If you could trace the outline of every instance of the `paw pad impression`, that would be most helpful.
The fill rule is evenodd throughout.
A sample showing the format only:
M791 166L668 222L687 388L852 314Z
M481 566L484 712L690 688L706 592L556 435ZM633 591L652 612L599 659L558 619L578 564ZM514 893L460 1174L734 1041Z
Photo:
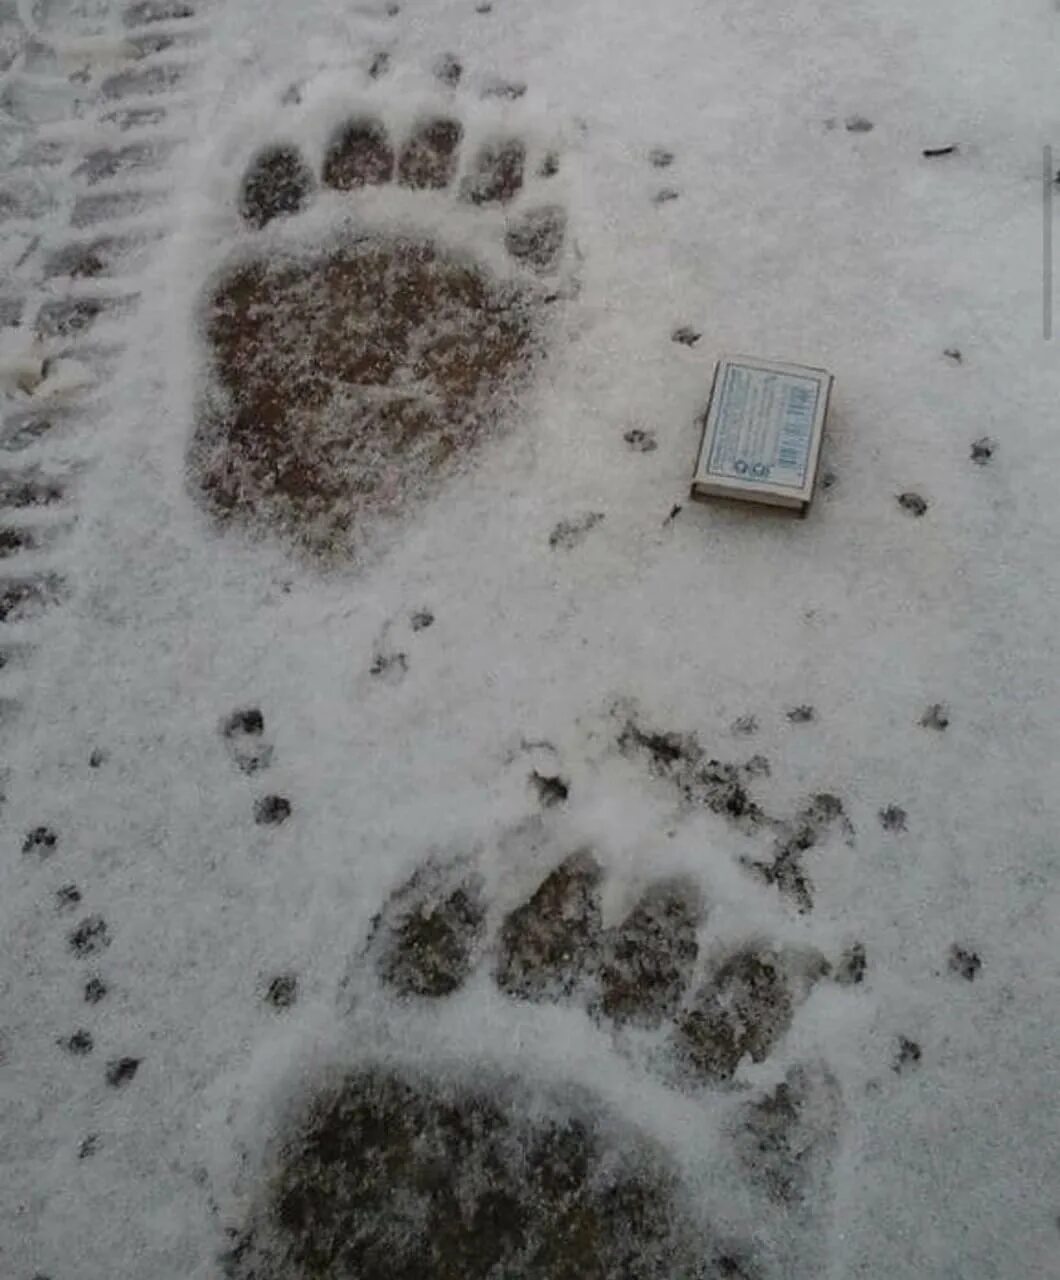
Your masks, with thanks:
M509 131L471 146L457 113L427 114L397 137L376 114L354 113L324 138L319 175L296 145L271 143L250 160L239 185L237 209L253 234L287 222L284 244L255 249L253 240L215 280L204 302L206 373L187 459L191 490L216 520L278 533L296 549L327 560L356 554L372 521L403 512L429 493L460 459L474 451L518 399L542 351L547 281L560 269L566 241L567 211L555 198L537 202L532 191L556 172L557 162L532 169L526 140ZM513 267L503 279L467 253L449 250L426 224L420 235L381 224L344 231L324 244L294 245L300 224L292 220L325 191L354 200L366 190L415 192L452 201L452 216L473 227L486 209L502 210L501 224L485 228Z

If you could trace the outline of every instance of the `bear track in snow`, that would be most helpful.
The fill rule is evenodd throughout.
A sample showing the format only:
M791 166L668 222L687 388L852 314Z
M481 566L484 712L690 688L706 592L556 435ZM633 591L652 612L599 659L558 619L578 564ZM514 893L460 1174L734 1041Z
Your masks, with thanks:
M469 138L460 107L461 89L439 72L437 104L404 127L389 125L367 96L318 138L318 161L307 159L308 148L278 139L249 157L235 195L243 231L231 259L210 282L202 313L207 375L186 460L192 493L218 521L279 534L294 549L326 563L356 555L374 521L411 508L472 453L517 403L542 353L549 304L558 296L568 255L567 211L553 193L560 162L554 150L537 155L520 130L505 125L505 105L475 108L495 114L495 129ZM491 250L484 255L449 246L437 225L440 210L446 221ZM322 207L343 221L324 238L299 233ZM418 234L406 199L412 195L433 211ZM390 194L404 202L400 230L377 201Z

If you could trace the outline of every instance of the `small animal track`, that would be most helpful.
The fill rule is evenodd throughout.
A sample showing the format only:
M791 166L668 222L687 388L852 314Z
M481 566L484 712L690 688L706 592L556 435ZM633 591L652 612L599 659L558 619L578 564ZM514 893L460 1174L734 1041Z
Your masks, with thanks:
M919 722L921 727L930 728L940 732L945 731L950 723L950 713L943 703L936 703L929 706L925 711Z
M948 965L950 972L956 974L970 982L974 981L983 965L980 956L975 952L962 947L957 944L952 945L948 959Z
M24 838L22 845L22 854L30 854L42 859L51 856L56 850L58 843L58 837L55 831L45 826L39 826L28 832Z
M262 712L256 707L244 707L231 712L222 722L221 733L234 764L243 774L252 775L268 768L272 761L275 750L265 736L265 724Z
M554 299L567 243L567 210L546 188L558 169L554 154L535 164L532 148L519 133L501 125L472 143L454 98L463 68L449 55L438 60L437 75L446 96L401 134L371 107L354 110L323 139L319 171L292 144L276 141L251 158L240 183L237 208L247 229L271 238L220 275L205 301L209 386L200 401L187 456L192 492L219 522L278 532L291 547L323 561L356 555L370 527L423 499L508 416L544 350L546 302ZM425 221L423 234L398 234L359 220L357 231L341 230L314 253L289 245L299 237L297 216L312 206L357 212L360 197L390 193L448 203L453 217L491 241L494 264L507 260L503 273L445 245ZM508 100L521 96L522 87L503 83L493 95Z
M590 532L605 519L604 512L588 512L584 514L562 520L556 524L549 537L549 546L554 549L571 550L583 542Z
M108 990L106 983L98 977L92 977L86 983L84 989L84 998L87 1004L96 1004L100 1002L106 997Z
M903 833L907 830L907 812L899 806L889 805L879 811L879 818L881 825L886 832Z
M896 500L903 511L914 517L921 517L925 515L929 506L928 502L919 494L909 491L898 495Z
M71 950L79 957L91 956L99 953L110 945L110 934L105 920L100 915L92 915L81 921L69 935L68 941Z
M135 1077L141 1064L141 1059L127 1056L109 1061L105 1073L106 1083L114 1088L121 1088L129 1084Z
M631 451L642 453L654 452L657 448L657 440L654 433L640 428L631 428L625 432L623 438Z
M892 1065L893 1070L899 1074L906 1072L914 1068L920 1063L922 1056L921 1046L916 1042L904 1036L900 1036Z
M75 1056L85 1056L91 1053L94 1047L94 1041L90 1032L84 1029L80 1029L60 1043L65 1050Z
M992 459L997 448L997 443L992 438L985 436L973 442L970 449L971 460L979 466L987 466Z
M289 800L281 796L271 794L260 798L254 804L254 819L256 824L273 826L280 825L287 821L292 812L292 806Z
M280 974L271 979L265 993L265 1001L277 1010L288 1009L296 1003L298 992L298 984L296 974Z
M311 1094L277 1142L270 1171L225 1262L227 1274L239 1280L297 1280L323 1274L381 1280L414 1275L572 1280L576 1277L724 1277L756 1275L741 1251L721 1247L690 1212L676 1173L647 1137L631 1130L591 1095L481 1069L466 1077L369 1063L333 1077ZM828 978L850 981L818 951L749 942L719 948L710 939L709 906L690 880L663 878L648 884L614 924L604 923L601 895L608 875L590 849L580 849L551 868L532 892L495 923L484 876L473 858L424 861L393 890L374 919L350 977L357 1000L373 985L406 1007L427 1011L457 997L480 972L514 1004L566 1005L613 1035L618 1053L628 1031L662 1037L670 1087L693 1092L731 1086L743 1062L765 1063L780 1044L814 985ZM836 1077L819 1062L790 1067L780 1085L747 1096L726 1134L735 1160L768 1202L797 1206L828 1169L842 1121L842 1099Z
M530 781L543 808L553 808L566 802L570 793L570 783L559 775L551 774L543 774L535 769L530 776Z

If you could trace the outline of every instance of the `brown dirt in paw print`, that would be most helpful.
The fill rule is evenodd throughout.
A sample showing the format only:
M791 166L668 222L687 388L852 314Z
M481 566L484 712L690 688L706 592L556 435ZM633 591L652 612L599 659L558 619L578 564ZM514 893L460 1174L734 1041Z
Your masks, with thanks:
M401 995L438 998L455 992L468 978L476 958L485 923L485 909L480 878L457 863L446 866L430 863L418 869L409 880L393 893L374 923L369 945L375 952L376 969L383 983Z
M766 949L741 950L723 962L698 992L688 1010L678 1020L674 1045L679 1060L695 1079L712 1084L730 1080L746 1055L755 1063L764 1062L791 1025L796 1006L817 980L828 972L828 963L814 952L804 955L782 954Z
M398 178L401 185L413 189L430 189L439 190L447 188L455 176L458 159L458 151L463 135L463 129L459 122L444 117L420 122L402 149L398 165Z
M709 1252L684 1211L675 1177L657 1153L614 1116L600 1112L586 1098L484 1073L459 1084L439 1075L368 1066L354 1071L312 1098L284 1138L241 1237L226 1262L232 1280L305 1280L356 1276L360 1280L494 1280L498 1277L534 1277L539 1280L648 1280L663 1276L704 1277L722 1274L701 1261Z
M560 296L536 279L559 266L566 234L566 212L557 204L517 213L509 222L501 249L514 270L513 279L487 270L467 254L447 251L430 237L347 230L326 249L285 248L240 261L218 275L204 300L200 325L208 374L187 456L188 479L196 496L220 524L239 522L258 532L273 531L301 552L328 562L357 554L376 520L403 513L461 464L517 399L542 351L544 305ZM412 191L446 192L460 218L477 219L475 206L506 205L524 189L527 147L519 137L502 136L479 148L458 185L464 126L442 113L421 118L399 145L376 116L353 116L338 127L324 148L320 182L342 193L393 182ZM244 221L257 230L308 205L318 182L300 152L286 143L273 143L252 160L241 180L239 204ZM438 72L454 83L460 66L449 58ZM503 234L495 216L484 228L491 239Z
M601 938L600 884L603 871L591 854L583 850L565 859L542 882L530 899L507 915L500 929L495 977L498 986L509 995L535 1001L563 998L573 993L597 968Z
M292 147L279 145L263 151L250 167L244 177L240 194L240 213L251 226L260 229L278 217L298 213L306 206L313 189L313 176L298 151Z
M533 319L524 289L499 283L474 264L448 255L429 241L367 239L350 243L312 262L276 257L237 268L218 282L207 307L207 331L217 386L202 404L189 458L192 484L216 519L274 528L312 554L325 558L353 553L367 520L399 510L478 445L504 396L529 372L533 351Z
M392 179L395 165L394 152L384 128L379 122L371 119L349 121L338 130L327 147L323 168L323 181L327 186L337 190L345 191L387 183Z
M564 245L566 226L566 214L560 206L548 206L528 211L512 221L506 233L506 245L511 257L539 272L551 272L556 268Z
M462 192L465 199L474 204L508 203L522 189L526 157L525 145L517 139L510 139L502 143L487 145L480 150L472 167L472 171L464 180Z
M624 921L606 934L599 974L599 1011L613 1022L655 1027L676 1014L692 977L698 955L697 930L702 918L702 907L692 885L676 882L655 884L644 893Z

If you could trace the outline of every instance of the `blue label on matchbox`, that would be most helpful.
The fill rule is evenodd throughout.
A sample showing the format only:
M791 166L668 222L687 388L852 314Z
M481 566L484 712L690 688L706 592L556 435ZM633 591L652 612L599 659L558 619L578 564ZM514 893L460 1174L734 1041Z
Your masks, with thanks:
M715 476L784 488L803 489L806 485L821 386L816 378L732 364L725 367L717 396L714 431L707 472Z

